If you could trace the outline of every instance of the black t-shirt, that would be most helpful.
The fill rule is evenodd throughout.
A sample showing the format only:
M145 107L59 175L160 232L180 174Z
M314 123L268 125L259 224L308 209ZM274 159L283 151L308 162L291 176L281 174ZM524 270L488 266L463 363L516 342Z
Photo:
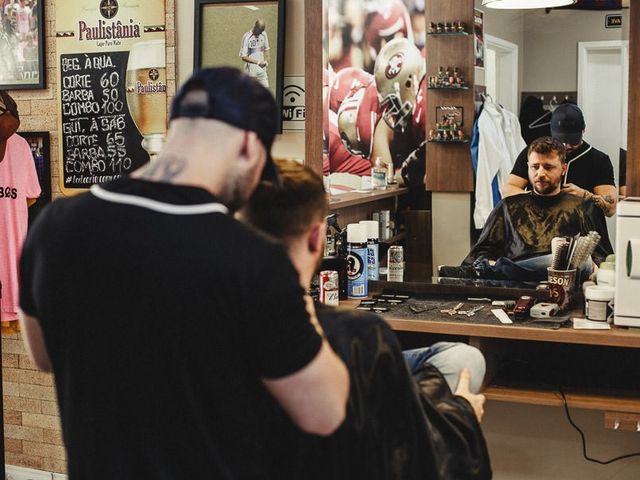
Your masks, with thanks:
M593 193L594 187L601 185L615 185L613 168L609 156L602 152L594 148L586 142L583 142L581 146L567 155L567 160L568 168L563 183L572 183ZM527 151L526 147L517 157L513 168L511 174L515 175L524 179L528 180ZM528 185L528 189L531 190L531 185Z
M215 198L203 189L124 178L77 197L54 202L39 216L24 246L21 262L21 308L40 322L54 371L71 479L153 479L217 478L250 479L265 478L267 438L265 415L268 394L259 379L284 377L308 364L319 351L321 340L308 320L298 276L283 249L223 213L215 212Z

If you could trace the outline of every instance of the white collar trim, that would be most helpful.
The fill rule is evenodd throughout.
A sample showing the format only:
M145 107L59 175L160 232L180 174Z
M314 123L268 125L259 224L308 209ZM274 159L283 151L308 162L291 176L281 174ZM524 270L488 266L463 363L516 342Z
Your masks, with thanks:
M136 206L148 209L153 211L175 215L194 215L212 213L219 213L228 214L228 208L222 204L216 202L193 205L178 205L162 202L144 197L134 195L118 193L106 190L96 184L90 187L90 192L96 197L105 201L119 204Z

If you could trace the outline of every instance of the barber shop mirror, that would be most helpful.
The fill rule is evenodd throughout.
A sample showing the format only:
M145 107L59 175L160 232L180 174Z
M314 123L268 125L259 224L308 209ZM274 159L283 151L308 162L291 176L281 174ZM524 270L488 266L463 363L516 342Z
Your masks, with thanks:
M550 133L549 123L552 112L565 101L576 103L583 115L585 126L583 140L610 158L616 189L625 183L623 159L627 140L629 10L598 10L596 2L581 1L572 9L494 10L481 6L481 0L474 0L478 14L482 19L482 31L472 25L457 26L454 19L443 19L440 33L453 35L478 33L485 49L477 48L482 53L483 65L475 68L473 78L466 79L448 72L454 83L486 92L484 97L476 96L475 108L479 109L484 102L492 102L513 113L520 121L522 145ZM427 34L432 26L425 23L425 0L324 0L323 5L323 27L324 171L333 186L342 182L356 188L361 185L361 177L369 175L378 157L385 163L391 161L399 178L403 165L417 168L414 178L422 183L424 153L419 148L429 137L430 125L438 123L441 129L448 119L437 120L436 105L427 105L422 89L426 87L425 69L414 68L403 83L393 81L395 72L406 63L411 65L417 51L424 59L425 43L445 40ZM606 217L610 241L615 245L615 217ZM434 200L433 209L447 209L446 202ZM471 124L462 128L470 141L474 131ZM477 238L477 232L470 245L457 249L468 251ZM461 240L452 237L448 243L466 242L461 234ZM499 178L501 186L507 181L506 174ZM439 218L447 217L447 212L440 212ZM385 91L387 83L393 87Z

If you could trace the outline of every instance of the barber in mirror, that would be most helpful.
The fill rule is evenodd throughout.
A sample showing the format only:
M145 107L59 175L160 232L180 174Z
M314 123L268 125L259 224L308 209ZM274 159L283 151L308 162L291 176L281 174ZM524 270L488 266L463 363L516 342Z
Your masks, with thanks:
M590 258L579 266L581 279L585 279L593 272L593 264L599 265L613 250L604 228L604 222L598 222L596 216L600 211L593 203L570 194L560 186L568 166L564 144L551 137L542 137L533 141L527 150L528 158L527 168L529 181L533 186L532 191L502 199L488 217L478 241L460 266L439 266L438 271L439 277L474 278L538 282L547 279L547 269L552 263L551 245L553 237L574 237L578 234L583 236L594 230L601 236L592 256L593 263Z
M583 140L585 125L583 113L575 104L565 103L558 106L552 114L550 124L552 137L563 143L566 150L567 168L562 183L562 191L592 202L609 218L616 213L617 194L612 164L609 156L595 148ZM527 156L527 149L524 149L519 155L503 189L503 197L519 194L527 190L532 190L528 177Z

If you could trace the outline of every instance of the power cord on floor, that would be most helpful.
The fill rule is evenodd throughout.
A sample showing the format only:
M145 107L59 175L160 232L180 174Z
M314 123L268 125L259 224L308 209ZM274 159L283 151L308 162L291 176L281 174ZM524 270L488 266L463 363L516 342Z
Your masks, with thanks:
M604 465L610 464L617 461L636 456L640 456L640 452L632 453L623 455L604 461L589 457L587 454L586 442L586 438L584 433L574 422L570 414L567 399L561 386L559 389L563 402L563 406L568 420L571 425L580 435L582 442L582 449L583 457L588 461Z

